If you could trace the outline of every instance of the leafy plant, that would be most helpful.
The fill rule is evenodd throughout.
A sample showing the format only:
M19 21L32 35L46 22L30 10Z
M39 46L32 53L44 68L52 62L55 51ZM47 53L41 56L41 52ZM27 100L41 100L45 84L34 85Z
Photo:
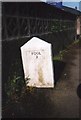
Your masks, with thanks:
M19 76L15 76L15 74L12 80L9 76L8 82L5 84L5 90L7 95L9 99L9 100L14 101L12 100L17 100L21 95L23 87L25 87L24 80Z

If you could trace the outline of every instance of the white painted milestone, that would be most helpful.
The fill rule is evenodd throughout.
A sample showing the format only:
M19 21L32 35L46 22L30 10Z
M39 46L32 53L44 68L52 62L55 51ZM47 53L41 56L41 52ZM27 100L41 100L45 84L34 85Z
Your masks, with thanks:
M28 86L41 88L45 88L54 87L54 79L52 59L51 44L40 39L36 37L34 37L31 39L25 44L21 47L21 53L23 66L24 74L26 82L27 87Z

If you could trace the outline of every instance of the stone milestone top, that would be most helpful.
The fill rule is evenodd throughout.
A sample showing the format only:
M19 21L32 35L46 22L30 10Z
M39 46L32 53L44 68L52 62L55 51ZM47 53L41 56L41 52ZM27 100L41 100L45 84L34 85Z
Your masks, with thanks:
M45 88L54 87L54 77L53 73L52 58L51 48L51 44L44 41L36 37L34 37L31 39L21 47L21 53L23 66L24 74L25 79L29 81L26 81L26 85L29 86L41 88Z
M21 48L26 49L37 49L38 50L40 48L46 48L50 45L52 45L50 43L46 42L45 41L40 39L36 37L34 37L31 39L20 48L23 49Z

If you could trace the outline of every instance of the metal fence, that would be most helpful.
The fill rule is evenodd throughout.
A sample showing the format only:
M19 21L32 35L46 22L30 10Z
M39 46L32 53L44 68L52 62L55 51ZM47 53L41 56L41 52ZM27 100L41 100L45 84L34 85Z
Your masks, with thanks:
M75 29L75 22L71 20L64 20L52 19L48 19L38 18L30 17L16 16L6 15L2 17L2 39L3 41L7 40L11 40L16 39L29 37L38 35L42 35L54 32L69 30L71 30Z

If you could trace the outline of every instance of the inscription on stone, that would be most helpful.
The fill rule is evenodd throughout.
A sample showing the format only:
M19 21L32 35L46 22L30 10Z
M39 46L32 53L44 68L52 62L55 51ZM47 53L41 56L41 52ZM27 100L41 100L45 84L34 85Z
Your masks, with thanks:
M37 59L40 54L41 56L41 53L36 51L32 52L31 51L31 55L34 55Z

